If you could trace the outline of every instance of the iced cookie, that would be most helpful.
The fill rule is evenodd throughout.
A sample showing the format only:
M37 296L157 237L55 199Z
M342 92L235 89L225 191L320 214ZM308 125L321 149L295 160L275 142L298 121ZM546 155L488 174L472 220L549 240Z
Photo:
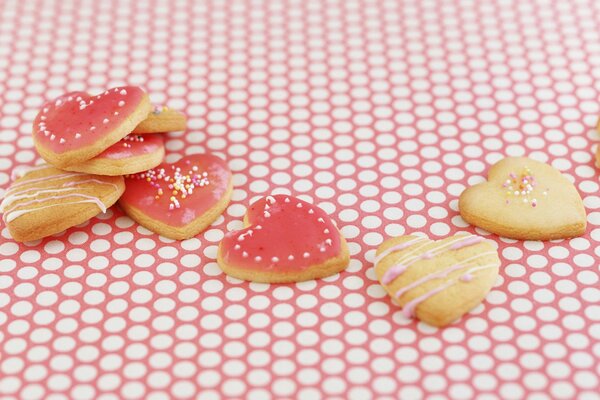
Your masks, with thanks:
M489 169L488 181L470 187L461 194L459 201L460 213L464 220L471 224L505 237L526 240L546 240L575 237L584 234L586 227L586 214L581 197L572 183L557 170L549 165L523 157L504 158Z
M375 274L386 290L402 307L402 312L407 318L415 317L431 325L441 327L453 322L475 307L482 301L493 285L496 279L500 263L495 245L479 236L462 234L436 241L417 236L403 236L386 240L377 250L375 261Z
M114 88L95 96L91 96L83 92L76 92L68 93L44 105L35 119L33 127L33 138L35 146L41 156L49 163L62 168L84 162L96 156L127 135L142 121L147 117L151 110L151 105L147 95L141 88L130 86Z
M126 190L118 203L127 214L141 225L161 235L174 239L185 239L195 236L209 226L227 208L232 192L232 175L225 162L218 157L208 154L198 154L185 157L173 164L165 163L147 171L125 176Z
M4 221L13 238L17 241L29 241L39 239L62 231L70 227L83 223L98 214L105 211L118 200L125 188L123 177L108 177L75 172L66 172L48 165L33 168L26 172L9 187L0 206Z
M66 170L91 173L101 175L108 175L112 176L121 175L132 174L148 170L159 165L163 161L165 153L164 143L162 135L156 134L140 135L130 134L95 157L82 163L63 168Z
M182 131L186 129L186 118L184 114L175 110L165 107L155 107L153 111L134 129L133 133L141 134L150 133L157 133L178 131Z
M263 198L252 204L245 215L245 229L226 234L219 246L217 261L225 273L240 279L258 282L268 282L277 283L302 281L329 276L345 269L349 262L349 254L346 242L327 214L321 209L300 199L285 195L276 195Z

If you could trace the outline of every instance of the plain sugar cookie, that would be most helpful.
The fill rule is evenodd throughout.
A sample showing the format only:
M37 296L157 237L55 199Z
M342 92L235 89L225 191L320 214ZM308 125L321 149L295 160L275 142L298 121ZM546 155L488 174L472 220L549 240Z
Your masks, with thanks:
M237 278L250 281L278 283L304 281L332 275L346 268L349 262L349 254L346 242L325 211L311 204L294 197L285 195L274 195L262 198L251 205L245 217L245 229L226 234L219 246L217 261L225 273Z
M158 133L178 131L182 131L186 129L186 124L187 120L185 115L182 113L167 107L163 107L157 106L142 122L137 125L133 132L137 134Z
M68 228L82 223L102 212L115 203L124 191L124 181L121 176L113 177L101 176L75 172L66 172L47 165L42 165L31 169L11 184L4 196L0 209L3 214L3 219L14 240L22 242L35 240L61 232Z
M485 297L495 282L500 262L495 245L479 236L462 234L436 241L421 236L409 235L390 239L381 244L376 253L375 262L375 274L389 295L401 305L404 316L408 318L415 317L431 325L440 327L448 325L478 305Z
M91 96L83 92L76 92L68 93L43 105L41 110L35 119L33 127L33 138L35 146L42 158L51 164L62 168L70 165L74 165L93 158L124 137L131 133L138 124L146 118L151 109L151 105L147 94L138 87L127 86L110 89L99 95Z
M97 156L82 163L64 168L65 170L112 176L132 174L145 171L155 167L162 163L165 155L164 141L161 134L138 135L130 134L113 145Z
M146 172L125 176L126 190L119 202L122 209L135 221L154 232L169 238L181 240L193 237L205 229L221 215L229 203L232 191L232 175L224 160L216 156L208 154L197 154L185 157L174 163L164 163Z
M586 227L586 213L581 197L572 183L557 170L547 164L524 157L504 158L490 168L488 181L473 186L465 190L459 198L459 206L460 214L466 222L505 237L524 240L546 240L575 237L584 234Z

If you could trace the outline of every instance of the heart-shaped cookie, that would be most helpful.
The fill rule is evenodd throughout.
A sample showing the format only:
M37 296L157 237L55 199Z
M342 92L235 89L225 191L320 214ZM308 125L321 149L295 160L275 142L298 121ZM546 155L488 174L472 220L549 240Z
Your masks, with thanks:
M3 219L13 238L17 241L27 241L36 240L62 231L68 228L84 222L107 209L118 200L124 189L124 181L121 176L113 177L93 175L75 172L66 172L48 165L42 165L28 170L9 187L0 206L0 210L3 214Z
M488 181L470 187L461 194L459 201L460 213L464 220L471 224L505 237L526 240L546 240L575 237L584 234L586 227L586 213L580 196L573 184L557 170L547 164L524 157L504 158L489 169Z
M70 92L44 105L34 121L33 132L33 137L36 148L42 157L48 162L59 167L64 167L76 164L91 159L127 135L142 121L147 117L151 110L151 105L148 97L144 91L138 87L127 86L114 88L95 96L91 96L83 92Z
M112 176L132 174L148 170L159 165L163 161L165 153L164 142L161 134L147 134L142 136L133 134L130 134L113 145L97 156L87 161L64 168L65 170Z
M182 131L186 129L186 116L182 113L167 107L156 106L150 114L139 124L134 129L133 133L137 134L158 133L178 131Z
M375 274L386 290L403 308L403 314L407 317L415 317L431 325L441 327L453 322L479 304L490 290L496 279L500 263L495 246L479 236L462 234L436 241L423 237L410 235L390 239L381 244L377 251L375 261Z
M179 240L193 237L210 225L227 208L232 192L232 175L225 162L217 156L206 154L198 154L184 157L175 163L164 163L153 169L141 173L125 176L126 190L118 203L127 214L141 225L163 236Z
M245 229L228 233L220 243L217 260L224 272L237 278L250 281L278 283L302 281L325 277L341 271L348 265L349 255L346 242L329 217L323 210L300 199L285 195L274 195L262 198L251 205L245 217Z

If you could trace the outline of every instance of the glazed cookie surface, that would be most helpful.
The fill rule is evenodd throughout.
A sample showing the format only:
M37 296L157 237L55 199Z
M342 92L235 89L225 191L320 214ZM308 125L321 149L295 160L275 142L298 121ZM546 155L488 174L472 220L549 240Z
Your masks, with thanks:
M217 261L225 273L240 279L258 282L280 283L301 281L325 277L336 273L346 268L349 262L349 254L346 242L328 215L321 209L300 199L285 195L275 195L262 198L251 205L245 216L245 229L227 233L219 245Z
M108 177L75 172L66 172L48 165L43 165L24 172L21 177L12 183L5 194L0 207L4 221L13 238L17 241L29 241L39 239L62 231L68 228L82 223L102 212L115 203L124 191L124 181L122 177Z
M33 137L35 146L40 154L48 163L62 168L71 165L77 164L93 158L130 133L141 121L145 119L151 110L151 105L147 95L143 90L137 87L128 86L114 88L96 96L91 96L83 92L71 92L45 104L35 119L33 127Z
M456 320L479 304L490 290L496 279L500 263L495 245L479 236L461 234L436 241L431 240L425 237L410 235L390 239L381 244L377 251L374 264L376 276L390 296L400 304L405 317L415 317L431 325L440 327L445 326Z
M459 206L460 214L466 222L505 237L526 240L546 240L575 237L584 234L586 227L586 213L581 197L572 183L557 170L547 164L524 157L504 158L489 169L488 181L473 186L465 190L459 198Z
M140 135L130 134L113 145L97 156L81 163L64 168L65 170L112 176L132 174L142 172L157 166L163 161L165 153L164 142L161 134L149 134L141 136Z
M165 107L156 106L153 111L149 113L145 119L137 125L133 132L137 134L158 133L178 131L182 131L186 129L186 124L187 120L185 115L178 111Z
M174 163L164 163L146 172L125 176L126 190L118 203L130 217L141 225L157 233L169 238L181 240L193 237L208 227L226 208L229 203L233 187L231 173L224 160L216 156L208 154L198 154L185 157Z

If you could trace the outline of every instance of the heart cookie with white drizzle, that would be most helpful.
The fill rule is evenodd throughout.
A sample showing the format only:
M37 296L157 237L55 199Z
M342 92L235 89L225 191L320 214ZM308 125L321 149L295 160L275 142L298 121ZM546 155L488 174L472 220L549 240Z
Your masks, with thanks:
M327 214L320 208L294 197L285 195L275 195L262 198L251 205L245 217L245 229L228 233L220 243L217 260L224 272L234 277L248 281L277 283L302 281L325 277L336 273L347 267L349 260L349 254L346 242Z
M575 186L557 170L550 165L524 157L509 157L498 162L490 168L487 181L475 185L467 189L459 196L459 212L466 222L505 237L524 240L548 240L581 236L586 230L586 212L581 198Z
M403 308L402 312L407 317L415 317L433 326L443 327L458 319L479 304L484 298L495 282L500 264L496 248L493 243L479 236L462 234L436 241L431 240L425 237L410 235L390 239L381 244L377 251L375 259L375 274L386 290Z
M33 241L60 232L70 227L83 223L98 214L105 211L118 200L125 188L123 176L108 177L76 172L66 172L47 165L43 165L29 169L9 187L0 206L4 221L13 238L17 241Z

